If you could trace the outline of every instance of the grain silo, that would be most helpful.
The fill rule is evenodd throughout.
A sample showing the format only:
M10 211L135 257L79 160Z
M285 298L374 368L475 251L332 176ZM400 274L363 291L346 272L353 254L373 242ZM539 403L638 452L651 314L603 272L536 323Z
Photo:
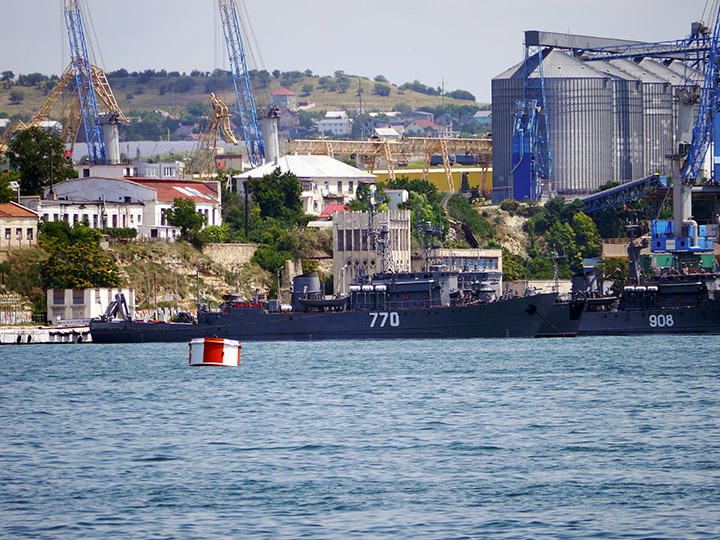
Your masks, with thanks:
M644 176L657 172L669 170L669 162L666 156L673 151L673 87L668 81L630 60L626 59L613 59L608 62L641 80L643 84L643 119L644 145L643 158Z
M611 144L613 149L613 180L630 180L642 177L644 173L643 153L644 147L643 94L642 81L608 62L598 61L591 64L593 68L611 78L613 86L613 127Z
M493 202L512 197L518 199L518 185L522 186L528 172L522 170L523 161L534 164L537 155L550 156L548 167L534 169L542 173L543 198L557 194L569 198L591 194L602 184L612 180L621 182L643 178L657 171L670 172L669 155L677 154L690 139L687 127L696 114L692 113L692 100L703 75L671 57L665 61L645 59L622 52L631 47L651 48L649 44L604 38L530 31L525 33L527 66L522 62L492 80L493 138ZM523 132L515 129L516 111L528 110L533 98L543 105L532 110L540 111L547 120L547 138L535 137L528 143L530 128ZM518 144L518 133L522 133L524 144ZM531 178L530 185L536 186L537 175Z
M543 59L543 74L550 134L549 143L552 153L552 181L542 190L566 194L582 194L613 178L612 139L607 135L612 132L613 118L613 84L609 77L595 70L588 64L558 50L553 50ZM521 63L492 80L493 134L493 176L494 180L493 201L499 201L509 197L512 192L513 176L511 144L516 100L522 101L525 73L525 65ZM528 78L540 79L540 70L536 67L529 73Z

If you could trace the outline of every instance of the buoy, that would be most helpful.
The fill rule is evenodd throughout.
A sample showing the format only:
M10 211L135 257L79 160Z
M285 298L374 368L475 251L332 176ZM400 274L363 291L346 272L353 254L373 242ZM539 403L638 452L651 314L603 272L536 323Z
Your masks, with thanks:
M217 338L196 338L189 341L189 364L192 366L211 365L226 366L240 366L240 359L241 343L237 340Z

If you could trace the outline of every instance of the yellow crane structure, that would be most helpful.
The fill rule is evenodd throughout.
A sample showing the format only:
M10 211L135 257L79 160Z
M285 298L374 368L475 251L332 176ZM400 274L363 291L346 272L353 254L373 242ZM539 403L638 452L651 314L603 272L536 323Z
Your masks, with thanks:
M50 91L40 107L30 119L26 122L19 120L8 126L0 138L0 156L7 152L9 140L18 132L33 126L39 125L42 121L50 118L50 114L65 90L76 81L72 65L69 65ZM70 153L73 150L82 120L79 97L76 92L74 99L65 101L59 113L56 117L60 120L64 120L60 135L66 143L70 145ZM110 113L116 115L117 119L125 124L129 122L118 105L105 73L102 69L94 65L90 64L95 91Z
M217 152L217 143L220 135L225 142L238 146L238 141L232 131L230 123L230 114L227 105L217 96L212 92L210 96L210 101L213 111L205 131L200 138L198 148L190 166L192 172L197 173L201 176L210 176L214 175L215 171L214 159Z
M405 161L412 156L420 156L423 160L423 179L427 180L432 155L441 155L450 193L455 191L454 181L452 176L450 158L450 154L476 155L478 164L483 168L483 182L490 164L492 152L492 139L408 137L399 139L374 139L362 141L344 140L290 140L288 147L288 153L336 156L341 155L355 155L360 161L368 166L368 171L372 173L379 159L384 159L387 165L389 179L395 180L395 163L401 160Z

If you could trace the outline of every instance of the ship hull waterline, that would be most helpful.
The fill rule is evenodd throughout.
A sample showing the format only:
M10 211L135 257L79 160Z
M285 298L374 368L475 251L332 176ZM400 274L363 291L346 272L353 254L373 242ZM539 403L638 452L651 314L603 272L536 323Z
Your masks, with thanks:
M214 323L202 324L123 321L91 321L90 326L93 343L181 342L200 337L214 337L250 341L378 339L473 338L533 338L547 318L557 295L552 293L495 302L449 307L434 307L365 311L267 313L260 307L233 309L227 314L220 315Z
M685 307L670 309L662 309L622 310L602 312L585 312L580 323L577 334L581 336L586 335L627 335L650 334L720 334L720 298L705 302L700 307Z

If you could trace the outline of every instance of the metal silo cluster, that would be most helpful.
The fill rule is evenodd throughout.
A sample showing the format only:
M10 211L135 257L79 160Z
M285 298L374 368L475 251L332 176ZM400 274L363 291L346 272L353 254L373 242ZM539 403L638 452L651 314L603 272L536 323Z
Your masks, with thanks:
M605 182L634 180L668 168L667 155L675 152L679 141L676 132L678 117L678 89L687 87L687 79L699 80L700 75L677 60L668 66L658 61L646 59L639 63L627 59L589 60L575 57L561 50L554 49L544 56L543 67L547 120L549 127L549 145L552 152L552 178L543 180L544 197L558 195L569 198L590 194ZM512 140L516 102L523 100L524 78L541 77L537 67L526 75L524 61L494 78L492 82L493 149L493 202L513 197Z

